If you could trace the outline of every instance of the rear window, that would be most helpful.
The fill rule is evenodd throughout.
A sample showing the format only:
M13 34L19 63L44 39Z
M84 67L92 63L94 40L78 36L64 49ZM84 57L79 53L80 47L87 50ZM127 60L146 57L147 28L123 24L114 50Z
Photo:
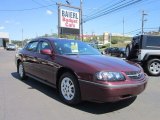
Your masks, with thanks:
M149 46L155 47L153 46L157 47L160 47L160 36L147 36L146 47L151 47Z

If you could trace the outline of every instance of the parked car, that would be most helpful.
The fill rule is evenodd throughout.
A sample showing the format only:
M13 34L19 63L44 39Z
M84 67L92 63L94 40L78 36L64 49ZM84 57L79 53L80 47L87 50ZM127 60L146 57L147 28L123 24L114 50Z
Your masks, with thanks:
M107 48L105 49L105 53L110 55L113 56L111 55L118 57L122 57L120 58L125 57L125 48L111 47L112 48Z
M104 50L105 54L110 54L113 50L115 48L110 47L108 48L107 48Z
M159 76L160 74L160 36L146 35L141 35L133 37L131 43L126 46L126 59L130 60L131 61L137 62L142 65L142 66L146 72L150 75L155 76Z
M147 77L142 68L138 64L123 60L118 58L106 56L101 54L100 52L89 45L85 43L78 40L69 40L50 38L38 38L31 41L21 50L16 54L16 58L15 60L17 68L17 72L22 80L26 79L27 76L35 79L41 82L58 89L60 96L65 103L72 105L77 104L81 101L108 102L113 102L118 101L136 96L142 92L146 87L147 81Z
M89 45L96 49L100 49L98 47L98 44L92 43L88 43Z
M16 50L16 45L14 44L7 44L6 46L6 50Z
M125 57L126 56L125 49L126 48L119 48L118 53L117 51L117 56L121 57Z

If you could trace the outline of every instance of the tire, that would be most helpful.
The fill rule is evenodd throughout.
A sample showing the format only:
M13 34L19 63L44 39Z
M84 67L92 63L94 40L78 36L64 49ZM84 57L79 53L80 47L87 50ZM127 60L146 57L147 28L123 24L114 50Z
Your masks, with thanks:
M131 52L129 44L126 46L125 53L126 59L130 59L130 56Z
M159 76L160 74L160 59L152 59L147 62L147 66L146 67L148 68L146 69L149 75L155 76Z
M120 53L119 57L122 58L124 57L123 53Z
M112 53L107 54L110 56L112 56Z
M78 81L76 77L72 74L67 72L68 73L64 73L60 78L59 85L59 92L60 96L63 101L64 102L69 105L75 105L79 103L80 103L80 91Z
M27 78L25 74L24 67L22 62L21 61L18 65L18 73L21 80L25 80Z

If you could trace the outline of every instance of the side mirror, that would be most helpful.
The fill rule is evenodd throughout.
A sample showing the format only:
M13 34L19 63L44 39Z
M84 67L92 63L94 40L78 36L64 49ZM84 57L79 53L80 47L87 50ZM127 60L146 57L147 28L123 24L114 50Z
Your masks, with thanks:
M40 51L41 54L48 55L52 55L52 51L49 49L44 49Z

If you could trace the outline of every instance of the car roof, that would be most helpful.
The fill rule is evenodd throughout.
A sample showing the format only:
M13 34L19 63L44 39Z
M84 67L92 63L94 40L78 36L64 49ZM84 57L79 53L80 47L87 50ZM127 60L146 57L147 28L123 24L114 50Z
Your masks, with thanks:
M159 35L138 35L133 37L134 38L140 37L143 36L148 36L151 37L149 36L155 37L153 36L160 37Z
M12 43L8 43L10 44L6 44L9 45L16 45Z
M60 41L58 40L65 41L72 41L83 42L80 40L76 40L64 38L60 38L46 37L38 37L40 38L36 38L30 41L31 42L35 41L39 41L43 39L43 40L56 41Z

